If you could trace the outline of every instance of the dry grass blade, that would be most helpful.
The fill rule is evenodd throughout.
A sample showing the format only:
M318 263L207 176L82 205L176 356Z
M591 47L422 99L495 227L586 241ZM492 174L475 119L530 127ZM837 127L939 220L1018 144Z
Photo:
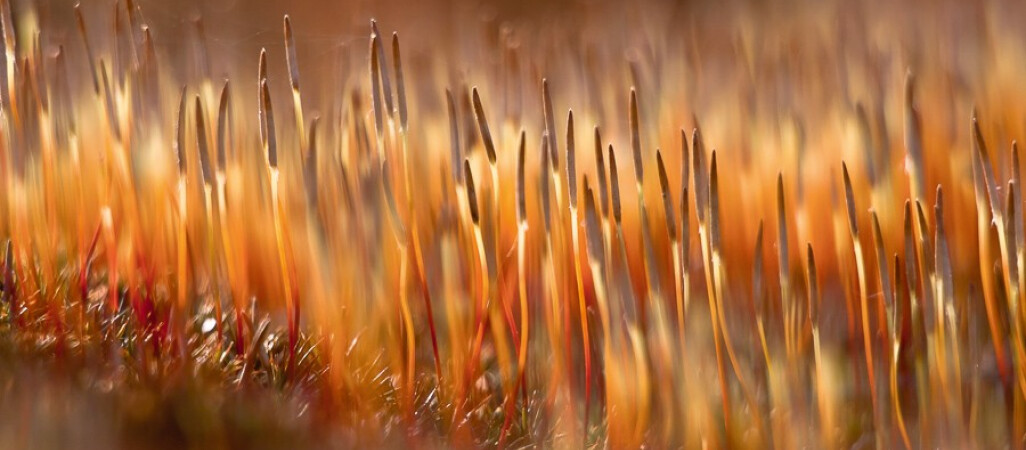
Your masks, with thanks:
M284 15L284 30L287 66L289 71L289 77L292 93L296 133L300 144L300 155L305 158L305 153L309 144L305 141L306 137L305 125L303 112L298 63L292 26L288 15Z
M317 171L319 158L318 154L319 148L317 144L317 138L320 118L315 116L312 120L307 141L309 147L306 159L303 163L304 184L307 195L307 201L308 207L312 210L317 210L318 169Z
M571 110L568 114L567 127L567 168L566 175L568 187L570 218L571 238L573 263L576 282L579 315L584 359L585 395L584 418L585 430L587 430L589 420L592 374L590 335L587 320L587 313L583 274L579 257L580 245L577 200L577 189L574 132L573 114Z
M610 170L610 188L613 217L618 226L621 225L622 215L621 203L620 198L618 170L614 151L611 145L608 150Z
M584 176L582 181L584 188L585 235L584 239L587 245L589 259L600 266L605 262L601 228L596 202L594 198L594 194L589 184L587 176ZM603 273L601 270L597 274Z
M557 132L555 126L555 120L549 86L547 79L542 79L542 96L545 131L547 138L551 168L552 172L558 170L559 163L558 152Z
M472 91L473 107L479 130L487 155L490 164L496 164L497 156L495 147L484 111L477 87L473 87Z
M842 162L843 181L844 185L849 230L853 238L857 240L858 238L858 227L855 200L854 193L846 164Z
M684 128L680 128L681 146L681 152L680 156L681 164L681 182L680 191L684 192L688 190L688 186L690 174L690 164L689 149L686 132ZM682 196L682 201L687 202L687 195Z
M261 145L266 145L267 136L266 121L264 118L263 92L261 83L267 79L267 61L266 48L261 48L261 50L258 61L257 94L256 102L258 110L258 126L260 131Z
M677 242L677 236L675 222L675 218L672 195L670 191L669 182L663 160L661 156L661 152L657 148L657 163L661 189L661 193L666 221L666 226L671 240Z
M883 238L876 211L871 212L872 222L872 229L875 248L877 258L878 274L881 286L881 291L884 297L884 304L889 313L895 308L895 303L890 283L888 265L888 259L884 247ZM894 335L894 322L888 321L888 330L890 335Z
M293 91L300 91L300 83L296 47L290 17L286 14L283 20L286 55L286 61L289 72L290 85Z
M374 51L379 63L379 74L381 81L381 90L383 97L386 111L391 118L394 110L391 85L390 79L387 68L383 44L381 41L381 35L378 29L377 22L372 19L371 22L372 33L371 38L374 42Z
M371 96L375 122L377 139L379 143L383 140L384 130L384 109L381 98L382 94L382 90L381 81L384 77L381 68L381 56L380 41L375 34L372 34L370 41L370 73L372 89ZM382 151L379 147L379 152Z
M230 99L230 82L226 80L220 95L218 114L217 143L217 170L223 175L227 165L228 140L231 135L231 130L229 129Z
M904 204L903 213L904 246L905 268L905 277L908 284L911 297L915 298L915 293L918 286L918 280L916 268L914 263L916 260L915 240L913 230L913 220L910 200L906 199Z
M197 145L199 153L199 160L202 176L205 184L209 185L213 185L214 181L214 169L211 163L208 139L205 114L200 96L197 94L194 101L195 109L196 131Z
M764 313L764 306L763 301L765 296L764 275L763 241L764 225L763 220L760 219L753 253L752 286L752 296L757 317L761 317Z
M807 256L806 279L809 294L807 307L808 309L808 317L814 328L818 326L818 319L820 296L820 292L817 268L813 248L811 243L807 243Z
M476 189L469 160L465 159L464 162L463 167L469 210L473 222L476 226L480 224L480 217Z
M1013 195L1015 203L1022 206L1022 182L1020 161L1017 141L1013 140L1011 146L1012 181L1015 183L1016 189L1012 190L1009 195ZM1024 229L1023 208L1019 207L1015 209L1015 214L1010 217L1014 220L1015 228L1015 241L1016 247L1021 251L1026 243L1026 229ZM1022 266L1022 260L1018 263Z
M684 274L688 273L691 250L691 235L690 212L688 201L689 195L689 189L685 186L681 192L681 197L679 201L681 231L680 232L680 242L681 240L680 256L682 264L682 270Z
M572 210L577 208L577 200L578 196L577 187L575 149L574 126L573 111L568 112L566 139L567 146L566 151L566 175L569 197L569 203Z
M695 195L696 209L699 226L703 226L705 222L708 205L708 176L705 167L704 159L705 157L705 148L700 129L696 126L692 134L692 166L694 171L693 175L693 183Z
M922 234L919 239L920 256L921 271L921 278L924 284L931 279L935 274L934 270L935 268L934 264L935 256L932 250L933 246L929 238L930 232L926 220L926 216L921 202L916 199L916 219L920 230L922 230ZM927 301L923 305L931 305L931 302ZM928 289L926 291L932 294L932 290Z
M941 288L941 293L937 296L942 299L949 299L953 298L954 293L952 269L944 221L943 208L943 194L942 187L938 184L936 192L936 202L934 207L935 215L935 255L936 273L939 278L939 288Z
M408 114L406 98L405 83L403 70L401 60L399 39L397 33L393 33L392 38L393 62L394 69L396 73L396 84L398 105L398 111L400 119L400 129L404 131L408 129Z
M643 184L643 159L641 153L641 147L639 127L639 120L637 98L636 90L632 88L630 92L629 131L630 129L630 141L635 168L634 168L637 181L639 185Z
M187 87L182 86L181 91L175 130L176 139L174 143L174 148L180 177L185 177L187 167L187 159L185 151L185 131L187 108L186 100L187 92Z
M1003 212L997 194L996 180L979 124L975 110L973 110L970 126L972 149L971 155L977 216L979 260L982 274L981 283L998 366L1003 378L1007 380L1009 373L1005 360L1002 327L997 304L998 288L992 275L993 259L991 240L991 227L996 226L998 230L999 252L1006 293L1010 293L1013 286L1006 271L1010 264L1010 257L1005 237ZM1016 329L1014 321L1010 329ZM938 285L938 290L944 286ZM937 275L942 275L938 270Z
M153 66L157 63L156 51L153 43L152 34L149 27L144 25L143 27L142 42L144 59L143 60L147 66Z
M778 236L778 262L779 278L781 286L782 301L789 302L790 290L790 286L788 244L787 212L785 200L784 187L782 173L778 173L777 182L777 196Z
M1001 221L1003 217L1000 198L998 196L997 187L997 183L994 171L984 139L977 120L974 113L971 123L971 127L974 156L977 160L983 177L983 182L986 188L988 203L992 214L996 220Z
M901 312L904 306L900 298L904 290L902 286L903 281L901 277L902 271L901 262L897 253L893 253L894 290L893 295L895 303L888 312L888 320L891 344L891 358L889 375L891 398L898 430L906 449L912 448L904 418L901 402L902 393L899 389L898 380L900 361L902 317Z
M724 301L726 297L726 276L723 259L722 233L721 226L718 174L717 152L713 149L709 171L709 252L708 263L711 269L713 283L711 308L715 310L713 320L718 323L718 334L722 337L723 345L735 376L740 386L749 408L756 409L756 404L753 388L746 381L746 377L737 357L732 337L725 314ZM725 423L729 423L729 412L727 404L728 397L723 395ZM762 429L761 416L754 416L755 428ZM724 384L720 389L726 389ZM713 339L717 339L716 332Z
M848 170L846 164L842 160L842 168L849 227L856 260L856 264L859 286L859 293L866 367L869 383L873 412L874 428L880 429L880 416L878 408L875 365L873 355L872 334L868 304L868 285L865 264L865 260L858 232L856 209L854 194Z
M720 203L718 189L718 174L717 153L715 149L712 152L710 165L709 190L709 220L710 248L714 255L722 252L722 231L720 228ZM717 294L717 300L720 300L721 295Z
M2 297L3 302L8 304L10 309L10 313L15 320L15 323L20 323L19 318L20 308L16 300L17 299L15 287L15 264L13 252L13 242L8 240L5 247L4 255Z
M678 338L681 352L686 348L685 338L686 312L689 306L690 300L686 294L684 285L687 281L684 275L682 255L679 249L680 244L678 239L676 230L672 196L666 171L661 153L657 148L656 155L666 227L671 246L675 294L677 313Z
M543 220L547 237L551 227L551 203L549 193L550 192L549 161L548 140L547 133L543 133L540 146L542 156L539 174L539 194L542 206Z
M1009 275L1009 282L1012 286L1012 291L1009 295L1018 296L1021 288L1018 281L1019 279L1017 263L1017 258L1012 256L1018 253L1016 230L1017 225L1006 220L1004 228L1001 232L1005 233L1005 241L1008 248L1009 255L1006 269ZM1015 217L1020 208L1016 208L1015 193L1018 187L1013 179L1008 182L1008 189L1006 195L1005 218L1010 219Z
M606 167L604 161L602 141L599 126L594 127L595 145L595 159L596 163L599 192L599 202L601 209L602 217L608 217L609 211L609 199Z
M516 186L517 214L517 221L520 226L526 226L527 215L526 210L525 175L526 170L525 163L526 134L521 130L519 144Z
M267 132L267 137L265 145L267 160L268 165L272 168L277 169L278 165L278 156L276 138L274 115L267 80L261 81L262 101L265 125Z

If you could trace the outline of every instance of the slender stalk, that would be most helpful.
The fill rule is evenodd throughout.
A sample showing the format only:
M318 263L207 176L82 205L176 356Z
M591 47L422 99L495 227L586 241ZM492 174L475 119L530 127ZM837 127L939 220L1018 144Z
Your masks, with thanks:
M849 224L849 228L856 260L856 267L858 276L863 336L863 341L874 419L875 428L878 434L881 430L881 426L877 406L877 390L876 386L870 324L870 320L868 308L868 287L864 257L858 231L855 200L846 164L842 162L842 167Z
M566 176L568 190L570 217L572 252L573 263L575 274L581 331L585 370L585 383L584 432L586 437L589 418L592 376L591 340L587 320L587 311L580 257L579 219L577 204L577 188L573 114L570 110L568 117L567 125Z
M668 236L671 243L671 250L673 262L675 293L675 298L677 313L678 338L681 352L685 351L685 323L686 315L683 290L683 284L684 279L682 265L680 245L676 230L673 203L666 172L661 153L657 150L657 163ZM687 189L682 192L686 195Z
M408 274L409 256L407 238L407 233L399 216L394 194L392 189L390 167L387 160L382 162L381 171L382 177L381 181L383 193L388 207L389 219L400 254L399 285L399 298L400 314L406 337L406 368L405 377L406 383L404 401L407 420L413 420L414 400L416 384L415 380L416 368L415 360L416 344L415 331L408 295Z
M516 193L517 193L517 255L518 277L518 293L520 306L521 328L520 341L517 347L517 365L518 371L512 387L507 394L506 405L506 415L499 439L499 447L503 448L512 419L516 395L519 388L524 382L527 360L527 355L530 326L530 320L527 293L526 257L525 253L526 233L528 228L526 215L525 178L525 133L521 130L518 158ZM527 404L525 400L523 412L526 416Z
M714 343L717 365L717 371L720 387L725 430L729 436L731 425L731 409L720 340L720 325L717 319L716 293L711 239L708 220L710 213L710 197L709 170L705 165L705 147L698 127L695 127L692 137L695 197L701 251L705 274L706 286L709 303L710 322L713 332Z
M409 214L410 230L415 265L420 286L423 293L431 340L436 373L439 384L441 384L442 378L441 361L440 357L431 295L424 263L423 253L416 211L414 207L412 190L413 182L411 171L409 144L409 130L407 120L405 85L401 62L400 46L397 33L393 33L392 45L393 49L393 62L396 73L398 102L400 121L399 131L401 139L404 177L404 185L407 204L406 208Z
M280 195L280 174L278 166L278 159L274 117L266 78L261 83L263 120L266 131L266 138L264 142L264 148L266 156L266 168L270 183L272 212L277 250L285 300L289 333L289 371L293 367L298 339L298 308L297 301L294 297L292 271L289 262L286 228L287 220L283 211L282 199Z

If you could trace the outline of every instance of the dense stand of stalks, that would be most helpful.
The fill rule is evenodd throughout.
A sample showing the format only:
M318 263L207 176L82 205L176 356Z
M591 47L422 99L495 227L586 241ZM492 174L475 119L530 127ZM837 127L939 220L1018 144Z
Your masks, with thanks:
M168 53L134 1L117 2L102 31L87 6L73 8L77 30L54 37L38 26L32 3L0 0L5 66L0 71L0 234L7 241L0 267L0 381L33 384L9 369L23 361L50 361L49 370L83 369L114 390L171 385L194 375L226 390L249 385L279 390L301 405L282 413L315 415L328 443L351 445L632 447L745 448L843 447L871 443L879 448L1022 446L1026 442L1026 239L1018 139L1026 133L1026 108L1007 105L1026 93L1006 79L1021 77L1026 51L989 44L1019 65L979 57L996 68L989 77L954 63L940 71L946 50L912 45L912 57L881 63L887 49L859 43L890 36L869 28L835 32L857 41L837 51L852 56L848 78L801 66L802 56L769 51L798 38L799 47L823 51L803 33L816 27L805 18L767 31L742 20L732 51L675 30L640 29L621 55L559 33L528 38L509 26L481 45L475 63L455 69L424 58L458 62L459 57L418 42L410 53L394 32L389 47L375 20L347 50L342 87L332 83L326 101L305 81L302 24L285 15L281 44L250 55L257 75L215 79L202 20L195 21L195 49ZM822 79L803 87L831 98L825 105L786 88L773 99L756 91L775 83L761 74L782 68ZM711 66L726 61L745 67L737 80L718 79ZM272 75L287 72L290 109ZM187 437L225 436L183 424ZM915 39L937 39L938 29L924 26Z

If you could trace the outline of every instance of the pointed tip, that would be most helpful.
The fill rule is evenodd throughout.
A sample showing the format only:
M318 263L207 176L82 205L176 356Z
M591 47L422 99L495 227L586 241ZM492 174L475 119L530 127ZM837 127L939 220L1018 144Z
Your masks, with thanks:
M573 112L571 108L568 114L567 122L566 143L566 175L568 188L570 208L577 208L577 200L578 198L576 172L577 174L575 145Z
M610 171L610 175L609 182L612 206L614 219L617 224L621 224L622 214L621 208L618 171L614 150L611 144L608 150L608 156Z
M400 118L400 128L404 131L408 129L408 115L404 73L402 67L399 37L397 32L393 32L392 36L393 66L396 73L396 85L398 105L397 105Z
M488 159L490 164L496 164L497 160L497 156L496 151L486 116L484 112L482 103L477 86L472 86L472 99L474 111L477 121L481 137L484 144Z
M278 165L278 159L275 132L275 127L272 104L267 79L261 80L261 100L264 112L266 133L267 162L271 168L277 169Z
M228 121L230 94L230 81L226 79L220 95L218 110L217 149L218 171L224 172L227 158L227 140L230 133L228 129Z
M555 120L548 80L545 78L542 79L542 94L544 130L547 137L551 167L552 171L558 170L559 164L558 145L556 137Z
M187 167L187 161L185 151L185 127L187 103L187 86L183 85L181 89L180 98L178 109L178 117L176 125L176 133L175 150L178 163L179 174L184 177Z
M856 208L854 194L848 170L845 162L842 160L842 169L846 203L847 207L847 212L849 224L849 229L853 237L858 238L858 230Z
M677 235L675 223L675 216L673 206L672 196L669 185L668 177L660 150L656 152L660 184L667 229L670 237L673 242L677 239Z
M641 151L639 115L638 111L637 96L633 86L630 91L629 127L631 148L635 167L634 168L637 181L639 185L643 183L643 160Z
M299 74L296 47L291 22L287 13L284 17L284 32L286 55L286 61L289 71L289 75L291 87L294 91L298 91L300 88Z
M526 209L525 176L526 169L525 165L526 143L526 134L524 130L521 130L519 140L517 175L517 185L516 189L517 197L517 213L518 223L522 226L526 224Z
M464 159L463 168L469 208L472 220L475 225L480 225L479 209L473 175L470 165L469 159Z

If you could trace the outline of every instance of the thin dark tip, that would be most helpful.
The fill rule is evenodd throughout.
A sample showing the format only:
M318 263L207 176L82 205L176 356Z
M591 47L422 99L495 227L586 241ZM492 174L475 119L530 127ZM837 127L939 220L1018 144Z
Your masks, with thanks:
M612 204L614 219L618 225L621 224L621 208L618 171L615 155L612 145L609 146L608 156L610 167L610 177L609 181Z
M686 190L689 182L690 172L690 164L689 149L687 137L687 134L684 128L680 128L681 142L681 189L682 191Z
M635 168L635 173L638 183L643 183L643 161L641 153L640 131L637 97L636 90L632 87L630 91L630 106L629 117L630 139Z
M468 201L471 217L475 225L479 225L479 210L473 174L470 165L469 160L465 158L463 169L468 197Z
M289 17L286 13L283 20L284 24L284 30L286 53L286 58L289 71L291 88L298 91L299 89L299 78L298 63L292 25Z
M398 34L393 32L392 38L393 60L394 69L396 73L396 84L398 104L398 109L400 120L400 125L401 129L406 130L408 125L408 114L406 96L404 75L401 60L400 46Z
M483 143L485 147L488 159L490 164L495 164L497 160L496 152L490 131L477 87L472 87L472 95L473 105Z
M520 134L520 138L518 154L517 179L517 213L518 221L521 225L526 224L526 206L525 183L525 173L526 133L522 130Z
M267 133L267 140L266 144L267 150L267 161L270 167L277 168L278 164L278 159L276 143L276 137L273 110L267 81L266 79L261 82L262 99Z
M185 131L187 86L183 86L181 90L180 99L178 110L178 118L176 124L176 134L175 149L178 162L179 174L184 177L187 167L187 161L185 153Z
M577 190L576 167L574 127L573 111L570 110L568 114L566 140L567 147L566 152L566 175L568 187L570 208L577 208Z
M595 126L594 130L595 144L595 153L599 190L599 200L601 212L604 217L608 215L609 210L608 199L608 190L607 171L604 159L601 135L599 127Z
M858 231L855 200L847 165L842 160L842 165L843 179L845 191L848 218L850 231L853 237L858 237Z
M225 170L227 157L227 139L230 134L230 130L228 130L228 121L230 94L230 82L226 79L220 95L218 111L217 149L218 170L222 171Z
M667 175L661 152L657 148L656 156L660 182L661 191L664 209L667 229L672 240L677 239L676 235L675 216L673 208L672 194L671 194Z
M717 151L714 149L711 154L710 172L709 179L709 211L710 215L709 219L711 234L712 249L716 252L720 247L720 242L722 238L719 226L720 219L719 214L718 177Z
M549 86L547 79L543 78L542 83L543 116L550 155L551 170L555 171L558 170L559 164L558 149L558 145L556 137L555 120Z

